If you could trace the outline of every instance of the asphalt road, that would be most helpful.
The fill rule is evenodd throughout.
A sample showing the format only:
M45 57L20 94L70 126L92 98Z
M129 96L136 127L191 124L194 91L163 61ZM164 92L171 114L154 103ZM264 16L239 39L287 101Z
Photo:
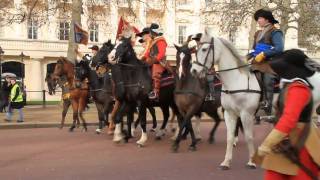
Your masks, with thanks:
M216 143L211 145L206 142L208 132L212 126L212 123L203 123L201 127L203 140L198 146L198 150L195 152L188 151L189 140L181 142L179 153L172 153L170 150L171 143L170 138L173 133L169 133L160 141L154 140L154 135L150 131L147 145L143 148L139 148L134 144L137 139L133 139L127 144L113 144L112 137L105 134L95 135L93 127L90 127L88 132L83 132L79 129L72 133L66 129L60 130L56 128L0 130L0 180L14 180L18 179L25 180L84 180L103 179L126 180L130 179L139 180L168 180L175 179L191 180L195 179L208 180L248 180L258 180L263 178L263 170L259 168L255 170L250 170L245 167L248 157L247 147L241 134L240 141L234 152L234 157L231 169L227 171L222 171L218 167L224 156L226 137L226 131L224 123L221 124L216 135ZM255 127L255 136L256 146L260 143L265 136L271 129L270 125L263 124Z

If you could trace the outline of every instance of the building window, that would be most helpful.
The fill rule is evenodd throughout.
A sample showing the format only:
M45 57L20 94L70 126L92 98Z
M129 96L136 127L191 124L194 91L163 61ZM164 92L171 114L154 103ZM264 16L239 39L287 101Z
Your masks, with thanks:
M70 22L60 22L59 25L59 40L69 40L70 26Z
M38 39L38 22L35 20L29 20L27 24L28 28L27 26L28 32L28 39Z
M179 26L178 29L179 33L178 31L178 42L179 44L183 44L185 42L186 34L186 26Z
M99 40L99 25L95 23L91 23L89 27L90 37L90 41L93 42L98 42Z

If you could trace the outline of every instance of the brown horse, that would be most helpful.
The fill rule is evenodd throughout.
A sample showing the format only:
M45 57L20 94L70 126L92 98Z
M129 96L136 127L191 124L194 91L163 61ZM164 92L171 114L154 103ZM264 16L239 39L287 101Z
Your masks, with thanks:
M61 101L62 101L63 106L62 117L60 127L61 130L64 126L65 118L69 108L71 104L70 93L69 89L70 89L69 85L65 76L60 77L58 80L54 78L53 73L49 73L51 74L47 74L45 81L47 82L48 90L50 95L54 95L56 91L57 86L61 87L62 93ZM77 120L77 126L81 125L80 124L80 122L78 118Z
M81 120L82 121L84 130L87 131L87 126L85 120L83 116L83 111L84 111L87 104L88 94L89 88L87 82L87 78L83 77L85 73L85 72L79 71L78 72L76 67L75 69L75 65L70 62L66 59L67 58L62 57L57 61L53 74L55 79L65 76L67 79L67 81L70 86L70 95L71 103L73 111L73 123L71 127L70 126L70 131L74 131L73 130L76 126L76 121L79 120L79 116Z

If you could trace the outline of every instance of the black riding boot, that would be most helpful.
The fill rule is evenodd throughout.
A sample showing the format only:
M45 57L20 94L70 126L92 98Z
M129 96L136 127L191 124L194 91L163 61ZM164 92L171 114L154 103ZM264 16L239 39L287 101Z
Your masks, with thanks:
M211 75L207 75L207 81L209 89L209 92L205 98L205 101L214 101L215 99L215 91L214 80L215 76L210 74Z
M272 106L274 90L274 85L275 79L274 75L268 74L265 73L263 79L265 91L264 94L265 99L265 103L263 108L267 115L271 115L272 113Z

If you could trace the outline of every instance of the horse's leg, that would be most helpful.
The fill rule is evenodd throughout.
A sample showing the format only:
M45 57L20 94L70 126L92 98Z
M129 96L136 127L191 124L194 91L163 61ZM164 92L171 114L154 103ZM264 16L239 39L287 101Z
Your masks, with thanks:
M131 106L129 109L129 112L127 114L127 131L125 139L126 142L130 141L128 140L133 137L131 133L132 133L132 125L134 118L134 110L135 106Z
M114 121L115 123L115 127L113 141L117 143L119 143L123 138L121 124L123 116L124 111L125 113L126 107L126 102L119 103L120 105L120 106L115 113L115 117Z
M87 103L87 96L82 96L79 100L79 105L78 103L79 107L79 116L83 124L83 127L86 132L87 130L87 125L85 120L83 116L83 111L85 110Z
M236 126L234 135L235 137L235 139L233 145L236 146L239 140L238 135L239 135L239 131L240 129L243 133L243 127L242 126L241 119L242 118L238 117Z
M120 102L117 100L116 100L113 108L111 114L111 122L109 123L108 132L109 135L112 135L115 128L115 120L116 114L120 107Z
M192 116L189 115L187 121L187 128L189 131L191 136L192 142L190 146L189 145L189 150L192 151L196 151L196 146L197 142L194 131L193 129L191 120Z
M63 100L63 105L62 118L60 128L61 129L64 127L65 119L69 108L71 104L71 103L70 99L66 99L68 100Z
M246 111L242 111L240 115L241 115L241 121L243 126L245 139L246 140L249 152L249 160L247 164L247 167L251 169L255 169L256 167L255 163L253 163L252 159L254 155L255 151L253 139L253 135L254 117L254 113L250 114L250 113Z
M230 168L230 164L231 164L233 150L234 134L238 116L236 115L231 111L225 110L224 113L225 121L227 129L227 146L226 150L225 157L224 161L220 164L220 168L223 170L227 170Z
M139 104L138 102L139 112L140 123L142 130L141 138L136 142L139 147L143 147L145 144L147 140L147 136L146 123L146 106L142 103L140 102Z
M171 117L169 121L170 122L170 126L171 132L173 132L177 129L175 128L173 122L174 124L174 120L176 116L176 114L173 110L172 113Z
M216 108L211 111L207 112L207 113L215 122L215 124L210 132L209 136L209 140L208 140L210 144L213 144L215 141L215 133L221 121L221 120L218 114L218 108Z
M169 112L169 106L161 106L161 109L163 113L163 119L164 117L163 122L161 128L157 131L156 135L156 139L160 140L162 136L166 135L165 134L165 131L168 120L170 115Z
M100 134L104 126L105 115L104 108L102 104L96 102L96 104L95 102L98 113L99 124L97 130L96 128L96 133L99 134Z
M157 127L157 122L155 108L151 106L149 106L147 107L152 117L152 119L153 125L151 130L149 131L155 132Z
M186 121L185 119L187 118L182 118L184 119L178 120L179 128L177 136L172 145L172 150L173 152L177 152L179 148L179 144L181 140L181 135L183 130L185 129L186 125Z
M72 132L76 126L76 122L78 119L78 103L76 99L72 99L71 101L73 112L73 121L72 125L69 130Z
M195 133L196 139L198 142L201 141L202 137L200 133L200 126L201 116L201 112L199 115L195 115L195 119L196 119L195 123L195 127L194 131Z

